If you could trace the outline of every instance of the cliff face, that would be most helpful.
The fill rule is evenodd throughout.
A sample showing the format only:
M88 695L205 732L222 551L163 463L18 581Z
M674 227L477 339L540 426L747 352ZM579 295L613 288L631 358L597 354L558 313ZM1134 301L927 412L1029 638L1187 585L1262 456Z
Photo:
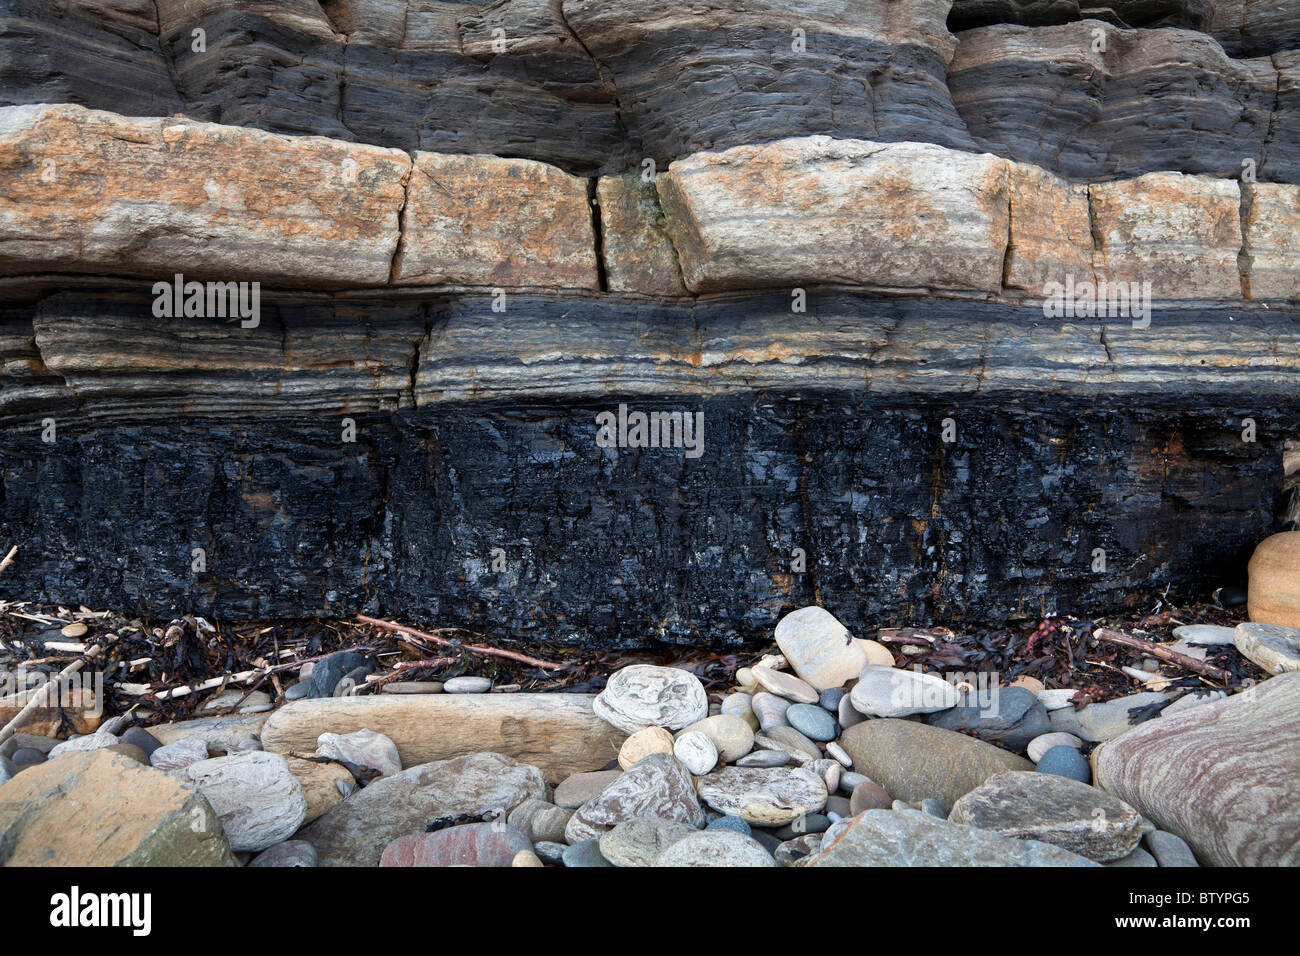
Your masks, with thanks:
M0 532L25 555L0 582L7 592L69 602L266 617L375 611L549 639L628 644L755 637L782 608L831 600L844 623L980 620L1118 607L1170 585L1195 591L1228 581L1273 519L1283 448L1300 414L1300 3L1115 3L1103 13L1052 2L710 0L679 9L646 2L235 2L194 0L38 3L7 0L0 8ZM602 441L597 416L630 411L704 417L700 450Z

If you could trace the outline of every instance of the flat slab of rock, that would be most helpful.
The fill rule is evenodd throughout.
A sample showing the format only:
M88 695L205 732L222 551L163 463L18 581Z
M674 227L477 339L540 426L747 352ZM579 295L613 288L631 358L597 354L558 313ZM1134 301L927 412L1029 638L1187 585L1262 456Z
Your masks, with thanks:
M870 810L839 825L824 836L820 853L794 864L800 866L823 867L877 866L890 867L1095 866L1093 861L1053 845L1032 840L1009 839L994 833L936 818L920 811L905 810Z
M839 742L853 760L855 770L879 784L894 798L914 804L933 796L949 806L995 774L1007 771L1031 771L1035 767L1030 761L995 746L961 734L913 721L878 718L847 729Z
M1300 866L1300 746L1300 674L1284 674L1270 679L1247 692L1154 720L1098 747L1091 756L1096 784L1132 806L1161 829L1183 838L1203 864L1226 866Z
M388 777L379 778L300 831L298 837L316 848L320 866L376 866L385 847L401 836L424 833L428 823L445 816L480 815L490 810L508 811L529 798L545 799L547 787L540 769L495 753L481 753L423 764Z
M178 771L199 789L219 816L233 852L257 852L288 839L300 828L306 816L307 802L305 794L283 755L255 751L195 762Z
M1243 655L1269 673L1275 675L1287 672L1300 671L1300 630L1280 625L1251 622L1244 622L1236 626L1234 634L1234 644Z
M388 282L411 161L405 152L309 136L282 136L253 129L172 118L136 119L70 105L0 107L0 192L8 200L0 214L0 272L60 270L136 274L169 281L182 266L187 278L278 280L294 284L371 285Z
M828 796L825 782L815 772L799 767L757 768L723 767L701 778L699 788L700 797L713 809L725 815L737 816L754 825L772 827L781 826L822 809Z
M196 788L164 773L146 767L121 754L100 750L71 754L27 769L0 787L0 866L232 866L236 865L217 814Z
M654 754L643 759L622 774L598 795L589 800L576 810L566 827L565 838L571 845L596 838L621 823L648 816L685 824L697 829L704 825L705 814L697 796L695 783L689 771L672 755Z
M554 801L555 805L570 810L576 809L600 793L623 774L621 768L603 771L580 772L566 778L555 788Z
M287 704L268 718L261 737L267 751L312 753L321 732L348 734L365 728L383 734L394 743L405 767L481 752L503 753L541 769L548 779L558 781L574 773L602 766L615 758L625 736L592 713L592 696L573 694L516 694L478 695L388 695L302 700Z
M202 718L162 724L148 728L149 733L163 745L169 745L183 739L197 738L203 740L211 752L218 753L237 747L251 738L259 740L262 728L270 715L260 714ZM307 753L314 749L314 742L306 751Z
M598 717L627 734L651 727L660 727L675 731L708 717L708 704L703 685L692 673L678 668L649 665L632 665L620 669L610 676L605 688L591 703L592 710Z
M1035 772L1009 772L995 775L954 803L948 818L951 822L970 825L1011 838L1037 840L1055 845L1099 862L1109 862L1125 858L1137 847L1142 835L1142 818L1132 807L1101 790L1061 776Z

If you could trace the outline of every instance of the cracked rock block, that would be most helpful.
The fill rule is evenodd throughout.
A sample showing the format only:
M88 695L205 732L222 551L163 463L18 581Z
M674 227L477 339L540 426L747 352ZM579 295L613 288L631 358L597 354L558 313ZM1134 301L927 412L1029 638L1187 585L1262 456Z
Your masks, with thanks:
M1237 260L1243 244L1240 220L1240 190L1237 182L1178 174L1153 173L1131 180L1093 185L1089 189L1093 217L1094 269L1098 282L1151 284L1153 299L1238 299L1244 295Z
M1250 296L1258 300L1300 300L1300 186L1258 183L1248 186L1248 209L1243 225L1247 253L1250 258Z
M586 182L540 162L493 157L417 153L403 217L403 242L393 268L393 281L398 284L452 284L497 287L544 287L597 290L598 283L594 232Z
M171 280L174 273L221 280L284 280L294 284L363 285L386 283L397 242L409 158L400 151L174 119L134 119L72 106L18 106L0 108L0 193L7 199L0 213L0 271L5 273L45 271L114 272Z
M694 292L761 286L840 284L888 288L1000 291L1008 233L1008 164L1002 159L913 143L884 144L815 136L697 155L673 163L661 184L660 194L687 287Z

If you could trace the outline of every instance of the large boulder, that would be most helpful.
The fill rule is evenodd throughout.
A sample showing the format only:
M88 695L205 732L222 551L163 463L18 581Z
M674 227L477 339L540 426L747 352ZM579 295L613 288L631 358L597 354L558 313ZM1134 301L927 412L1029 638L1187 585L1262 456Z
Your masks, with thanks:
M1247 692L1150 721L1098 747L1091 756L1096 784L1128 803L1159 827L1184 839L1205 865L1300 866L1300 708L1300 674L1283 674Z
M0 788L0 864L18 866L235 866L222 824L206 799L191 785L122 755L104 749L71 754L28 768Z
M491 810L508 811L529 798L545 799L547 787L540 769L494 753L479 753L453 759L423 764L375 781L329 811L300 832L299 837L315 846L321 866L377 866L384 848L400 837L424 832L429 822L443 817L480 816Z
M853 761L853 768L881 785L893 798L916 803L931 796L949 806L995 774L1007 771L1032 771L1035 765L1024 758L965 735L913 721L886 718L866 721L846 730L839 742Z
M1132 807L1099 789L1061 776L1036 772L1009 772L995 775L956 802L947 818L953 822L974 826L1012 838L1037 840L1055 845L1100 862L1123 859L1137 847L1143 832L1142 819Z
M699 795L710 807L722 814L739 817L752 824L770 827L782 826L824 808L828 793L824 780L810 770L799 767L758 768L722 767L700 778Z
M825 835L819 853L800 861L795 865L817 867L892 867L1095 866L1095 862L1055 846L1033 840L1010 839L991 832L939 819L919 811L903 810L869 810L838 825Z

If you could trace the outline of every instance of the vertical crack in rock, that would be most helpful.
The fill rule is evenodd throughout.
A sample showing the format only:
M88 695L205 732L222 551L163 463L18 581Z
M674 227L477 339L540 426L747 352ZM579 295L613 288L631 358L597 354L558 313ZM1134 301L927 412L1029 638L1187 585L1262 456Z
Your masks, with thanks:
M597 287L601 293L609 292L603 224L598 194L598 178L591 177L586 179L588 202L590 210L593 238L593 245L597 276Z
M1237 264L1241 279L1241 294L1243 299L1252 300L1251 277L1253 258L1250 251L1249 225L1254 197L1253 186L1243 178L1240 183L1239 221L1241 234L1241 247L1237 257Z
M1270 151L1273 141L1282 104L1281 100L1282 88L1283 68L1278 55L1274 54L1268 58L1275 72L1275 83L1274 100L1258 161L1258 173L1263 174L1266 169ZM1282 182L1287 181L1285 175L1276 181Z
M822 553L817 546L815 525L808 487L810 470L814 460L813 452L808 448L804 439L805 417L808 409L801 404L796 410L792 422L795 453L800 464L798 483L804 534L807 551L813 558L806 563L806 571L813 595L813 603L819 606L824 606L818 580L817 567Z
M1092 246L1092 253L1090 259L1092 278L1095 287L1097 279L1097 263L1098 255L1104 251L1104 240L1097 219L1093 199L1093 184L1089 183L1086 187L1089 221L1089 227Z
M407 151L410 164L402 180L403 194L402 203L398 211L398 234L390 264L389 277L388 281L390 285L395 284L401 269L402 257L405 239L406 217L406 211L410 197L411 180L416 170L416 159L414 151Z
M153 6L155 17L159 53L165 65L177 99L185 108L188 114L190 105L184 93L174 58L163 36L163 27L160 6L161 0L153 0Z
M431 309L428 303L421 305L421 312L423 316L423 330L414 340L408 372L408 385L410 400L410 407L418 407L418 379L421 357L431 339L433 323Z
M605 63L595 56L585 42L570 23L563 8L563 0L549 0L552 13L561 25L566 29L593 64L601 78L603 83L607 84L613 105L615 122L625 147L631 148L630 137L628 127L624 119L621 101L614 73Z
M1006 238L1002 260L1001 281L1001 290L1005 293L1010 286L1010 275L1012 266L1011 257L1012 252L1013 216L1012 188L1009 178L1009 165L1005 176L1007 183L1006 197L1007 209L1007 221Z
M1107 326L1103 323L1100 331L1099 342L1105 352L1107 360L1110 364L1115 364L1115 360L1107 336Z

